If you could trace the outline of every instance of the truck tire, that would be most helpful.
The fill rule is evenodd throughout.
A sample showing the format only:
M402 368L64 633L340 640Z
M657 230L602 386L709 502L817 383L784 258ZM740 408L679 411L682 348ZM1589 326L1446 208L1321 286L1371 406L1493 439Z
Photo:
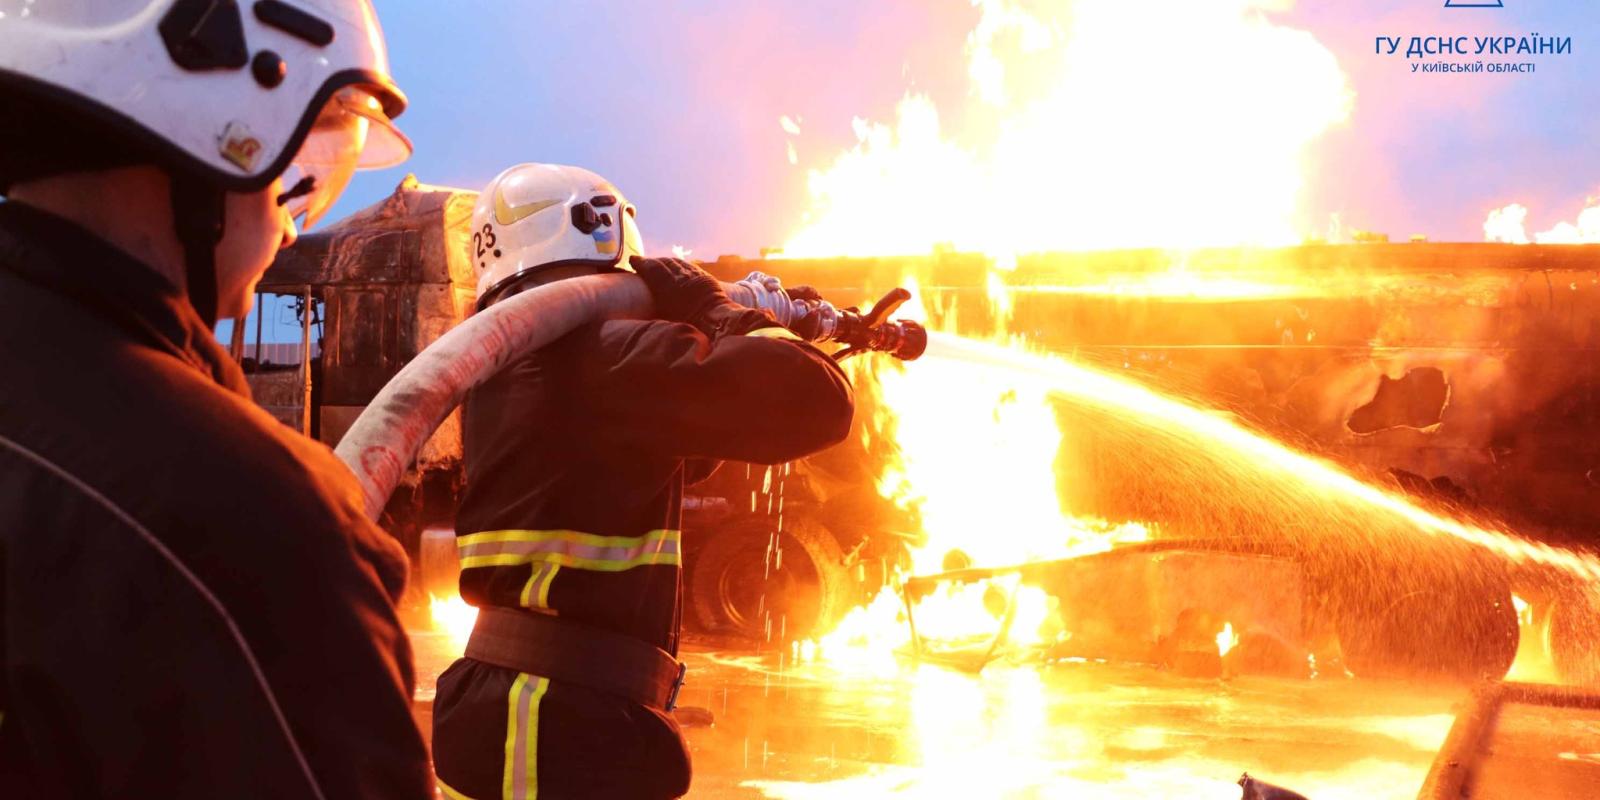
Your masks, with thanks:
M1508 585L1494 580L1478 580L1466 575L1433 576L1429 579L1370 584L1387 587L1375 597L1358 597L1345 590L1334 619L1347 668L1360 677L1440 677L1470 681L1503 678L1515 658L1520 632Z
M847 576L838 544L829 531L815 522L790 519L783 533L776 533L772 517L748 517L729 521L699 533L703 537L689 570L687 602L697 622L708 632L723 633L780 644L826 632L847 606Z
M1551 606L1546 626L1546 646L1557 673L1564 682L1580 686L1591 687L1600 686L1600 598L1596 598L1586 587L1571 590L1558 596Z

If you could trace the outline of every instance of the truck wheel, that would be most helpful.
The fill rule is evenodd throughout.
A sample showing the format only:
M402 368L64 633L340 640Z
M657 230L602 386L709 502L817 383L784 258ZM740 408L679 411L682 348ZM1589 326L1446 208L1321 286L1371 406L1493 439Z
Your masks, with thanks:
M845 607L846 575L839 546L827 529L813 522L788 520L786 529L775 537L773 520L764 517L733 520L699 534L710 538L702 543L689 571L688 604L704 629L780 643L825 632Z
M1600 686L1600 601L1585 587L1558 596L1551 607L1546 628L1546 645L1558 674L1565 682L1587 687Z
M1342 601L1335 620L1346 665L1358 676L1437 676L1471 681L1486 678L1502 679L1515 657L1519 639L1519 627L1509 588L1502 583L1461 577L1441 579L1424 582L1404 582L1379 596Z

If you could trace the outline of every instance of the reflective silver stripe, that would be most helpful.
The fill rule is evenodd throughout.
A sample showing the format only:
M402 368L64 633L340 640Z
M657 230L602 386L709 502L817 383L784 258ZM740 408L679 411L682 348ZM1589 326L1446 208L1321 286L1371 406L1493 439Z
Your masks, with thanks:
M560 568L559 564L544 562L535 565L524 587L521 597L521 603L524 607L549 609L549 593L554 579Z
M33 451L6 437L0 435L0 444L50 472L101 506L134 532L174 568L221 618L240 651L263 694L293 755L309 785L313 796L322 800L326 797L290 727L264 672L237 623L220 600L193 571L188 568L164 543L122 508L78 477Z
M508 699L509 711L508 730L502 788L505 800L537 800L537 742L539 703L549 686L549 680L520 672L511 687Z

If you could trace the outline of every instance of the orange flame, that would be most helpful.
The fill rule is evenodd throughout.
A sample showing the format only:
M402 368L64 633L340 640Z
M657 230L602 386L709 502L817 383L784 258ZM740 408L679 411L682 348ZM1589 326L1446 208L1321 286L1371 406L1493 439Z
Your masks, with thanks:
M965 54L976 112L953 117L926 95L906 93L892 123L853 120L857 145L807 174L811 205L781 250L785 257L915 254L948 250L985 253L996 265L987 283L998 324L995 344L936 337L927 357L907 370L885 369L876 376L882 396L874 428L889 432L900 453L878 479L881 495L918 514L923 542L910 550L909 570L924 575L967 565L991 567L1102 550L1149 534L1139 522L1098 520L1091 509L1064 508L1062 486L1083 478L1055 463L1064 437L1095 433L1063 430L1048 396L1066 397L1096 420L1121 421L1161 439L1182 472L1156 487L1205 500L1225 533L1254 513L1306 528L1285 509L1315 509L1326 525L1366 531L1369 522L1395 541L1436 540L1472 545L1512 563L1545 566L1589 582L1600 578L1600 562L1435 513L1216 414L1101 370L1025 352L1005 337L1013 290L1000 273L1025 253L1133 246L1184 250L1210 245L1264 245L1294 242L1308 226L1300 204L1310 143L1349 117L1354 97L1334 56L1310 34L1275 24L1268 16L1293 4L1284 0L1130 3L1119 0L973 0L980 13ZM1012 640L1037 644L1067 632L1048 630L1050 600L1042 593L997 580L947 583L911 609L921 634L974 642L1010 617ZM1296 296L1327 276L1249 276L1187 271L1181 251L1166 274L1094 278L1026 290L1198 298ZM814 649L829 660L852 641L879 647L906 641L905 599L888 591L851 615ZM795 119L778 120L791 146L803 130ZM1238 485L1224 497L1214 496L1229 479Z
M1307 225L1299 210L1309 144L1350 115L1354 96L1334 56L1310 34L1274 24L1266 16L1287 4L1274 0L1170 1L1157 4L1086 0L1027 3L1010 0L975 0L981 15L967 48L970 93L979 104L958 130L946 130L940 110L929 96L908 92L898 105L893 124L854 119L857 145L806 177L812 206L783 247L785 257L919 254L938 246L997 255L1057 250L1144 246L1183 248L1215 244L1283 244L1298 241Z
M1057 481L1076 477L1061 474L1056 462L1064 432L1046 397L1060 398L1139 434L1137 447L1156 448L1169 485L1186 494L1192 505L1216 511L1220 520L1259 525L1261 518L1275 518L1281 531L1315 515L1326 528L1365 529L1389 548L1435 541L1470 545L1512 564L1553 569L1589 586L1600 580L1600 560L1429 511L1396 494L1364 482L1329 463L1298 452L1214 412L1162 394L1121 377L1063 359L936 333L927 357L906 369L891 365L877 374L881 396L879 429L891 431L899 452L880 477L880 493L921 515L923 544L910 552L911 572L924 575L972 565L994 567L1108 550L1118 542L1143 540L1150 532L1140 523L1110 524L1062 507ZM1010 637L1014 644L1040 644L1065 631L1049 631L1051 600L1042 591L983 581L947 584L912 608L920 636L974 645L997 631L1007 602L1016 605ZM831 661L840 650L860 646L883 649L908 643L909 627L903 599L888 589L876 601L851 613L816 649ZM1142 483L1146 476L1125 473L1124 479ZM841 657L881 664L882 658ZM997 604L996 590L1009 599Z
M1219 656L1225 658L1231 650L1235 648L1239 643L1239 637L1235 632L1231 622L1227 622L1219 633L1215 637Z
M448 634L453 642L464 649L477 617L478 609L468 604L457 594L453 593L447 596L430 595L430 613L433 626L437 630Z

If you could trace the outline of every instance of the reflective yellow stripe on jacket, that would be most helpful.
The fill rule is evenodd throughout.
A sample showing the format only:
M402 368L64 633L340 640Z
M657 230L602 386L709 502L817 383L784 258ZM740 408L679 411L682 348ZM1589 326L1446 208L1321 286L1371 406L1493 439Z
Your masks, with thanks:
M805 341L800 337L789 329L784 327L768 327L754 330L744 334L751 337L782 339L796 341Z
M681 564L679 530L654 530L641 537L603 536L567 530L511 530L489 531L457 537L458 553L462 569L530 564L533 570L521 593L521 605L533 608L549 608L549 594L557 573L563 567L606 572L620 572L641 566Z
M650 532L641 537L617 536L602 536L567 530L511 530L489 531L457 537L458 551L462 569L530 564L550 564L594 571L619 572L641 566L680 564L680 531L663 529Z
M473 799L455 789L436 777L435 782L438 788L443 795L450 800L473 800Z

